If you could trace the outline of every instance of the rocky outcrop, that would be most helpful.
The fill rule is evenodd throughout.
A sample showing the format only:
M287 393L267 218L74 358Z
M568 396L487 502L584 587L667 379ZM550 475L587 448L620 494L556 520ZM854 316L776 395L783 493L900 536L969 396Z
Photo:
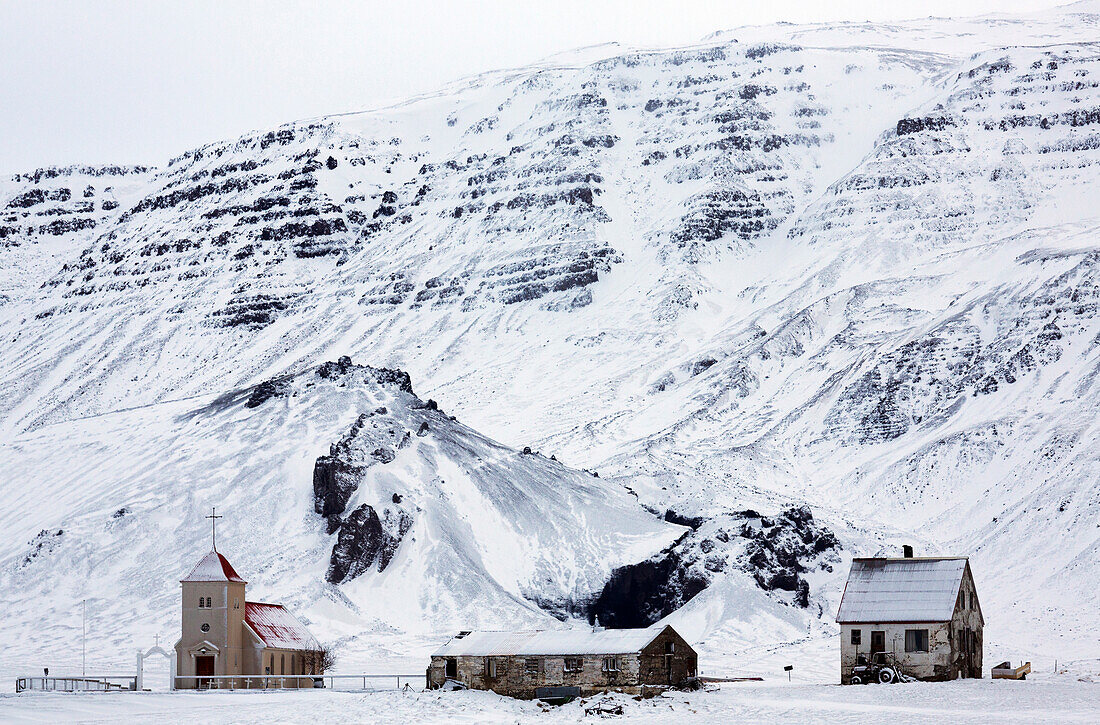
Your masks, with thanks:
M251 408L257 407L273 397L281 397L286 395L289 389L289 385L286 378L277 378L262 382L254 388L246 403L246 407Z
M587 608L588 617L612 628L648 626L681 607L708 587L716 576L739 570L748 574L761 589L770 592L803 609L810 605L810 587L803 574L813 567L830 568L840 544L833 533L815 522L809 507L792 507L773 517L765 517L751 510L722 515L706 520L666 512L666 519L690 526L692 530L686 533L670 547L650 559L615 570L601 592Z
M354 376L361 380L371 381L381 385L391 386L402 392L413 394L410 375L402 370L374 367L354 364L349 356L342 356L335 362L324 362L316 371L319 378L331 380L346 376Z
M379 572L386 567L413 521L413 516L400 505L406 496L396 492L383 494L373 491L366 492L368 498L386 500L380 512L369 503L361 503L345 516L349 503L358 492L372 466L389 464L395 460L398 451L410 445L412 435L385 406L359 415L345 436L330 446L329 454L316 458L313 476L314 511L325 519L327 535L337 534L327 575L328 582L339 583L354 578L376 566ZM342 356L336 361L323 363L316 371L317 377L344 385L366 382L389 387L399 393L408 395L407 402L409 409L437 411L437 406L422 403L413 395L410 376L402 371L353 364L349 356ZM422 438L429 430L424 421L416 434Z
M384 509L381 518L372 506L363 504L350 514L340 527L336 544L334 545L326 578L331 583L341 583L352 579L374 568L381 572L388 566L404 536L412 526L413 518L398 505Z

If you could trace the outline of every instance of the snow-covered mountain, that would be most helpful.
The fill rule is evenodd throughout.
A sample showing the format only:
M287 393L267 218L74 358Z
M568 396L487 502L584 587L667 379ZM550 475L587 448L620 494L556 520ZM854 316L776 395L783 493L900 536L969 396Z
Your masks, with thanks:
M101 599L103 644L171 627L177 575L203 551L201 510L225 506L224 548L264 591L294 603L330 637L432 635L462 626L548 622L623 601L611 569L628 564L675 579L684 607L668 615L707 647L750 648L829 632L847 558L915 542L921 550L971 554L995 652L1054 650L1088 652L1100 621L1100 485L1096 480L1098 212L1093 202L1100 179L1100 6L1081 3L1037 15L901 23L754 27L719 33L700 45L665 51L589 48L530 67L488 74L388 109L305 121L189 151L157 168L47 168L0 182L0 482L5 496L0 601L30 629L45 615L32 603L55 592L36 658L72 640L66 613L83 597ZM471 428L419 402L396 369ZM342 354L374 368L338 364L316 371Z

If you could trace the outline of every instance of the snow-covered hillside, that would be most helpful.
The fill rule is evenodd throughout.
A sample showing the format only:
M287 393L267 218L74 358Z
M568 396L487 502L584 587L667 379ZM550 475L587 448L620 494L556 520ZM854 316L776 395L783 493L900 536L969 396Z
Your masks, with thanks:
M260 588L297 606L329 637L435 635L457 627L541 622L584 613L620 564L671 572L696 596L670 618L707 649L740 649L828 635L847 558L916 543L921 551L970 554L994 651L1089 655L1100 623L1100 485L1096 480L1099 216L1093 199L1100 184L1100 8L1081 3L1035 16L828 26L765 26L723 32L697 46L658 51L591 48L529 68L490 73L388 109L305 121L188 151L158 168L45 169L0 181L0 483L6 502L0 558L0 603L24 618L0 637L16 638L50 620L36 657L71 643L75 601L99 599L103 645L121 646L130 632L162 631L174 619L175 578L202 552L203 510L225 507L225 552ZM418 390L471 428L348 366L319 379L317 366L345 354L362 363L409 372ZM259 384L278 394L251 409L245 402Z

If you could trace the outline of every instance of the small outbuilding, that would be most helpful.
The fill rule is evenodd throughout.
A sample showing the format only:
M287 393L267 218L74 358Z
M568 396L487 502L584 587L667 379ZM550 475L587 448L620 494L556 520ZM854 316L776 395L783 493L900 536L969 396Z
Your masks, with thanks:
M857 558L853 560L837 616L841 629L841 681L849 685L853 667L862 660L877 660L876 653L884 653L900 673L922 680L949 680L959 678L981 678L982 670L984 621L967 557L913 558L911 548L907 547L904 558Z
M549 696L581 696L608 691L637 693L645 686L673 686L697 674L698 656L692 646L669 625L658 628L637 629L537 631L465 631L459 633L433 654L427 674L428 688L440 688L450 679L472 689L491 690L500 694L526 699Z

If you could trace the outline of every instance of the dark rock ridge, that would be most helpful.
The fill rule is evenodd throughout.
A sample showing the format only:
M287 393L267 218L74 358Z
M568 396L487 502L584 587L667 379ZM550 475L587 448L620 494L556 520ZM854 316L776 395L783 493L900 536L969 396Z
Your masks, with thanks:
M752 510L723 515L704 521L667 512L666 519L682 521L693 528L672 545L650 559L615 570L601 592L587 608L588 618L611 628L646 627L678 609L708 587L716 574L737 570L747 572L760 588L770 592L790 592L783 600L803 608L809 607L810 586L802 575L813 567L829 568L840 543L833 533L815 522L809 507L793 507L774 517L764 517Z
M404 536L412 526L413 518L399 506L384 509L381 519L372 506L364 503L348 516L339 530L337 542L334 546L326 579L331 583L338 583L350 580L366 572L376 565L378 571L383 571L389 564Z
M313 477L314 511L325 519L327 535L337 534L326 578L332 584L350 580L374 568L381 572L386 568L414 521L412 514L402 504L407 496L397 491L365 492L369 497L377 493L377 506L363 502L347 515L348 504L360 489L369 468L393 462L399 451L411 445L412 433L386 406L359 415L345 436L331 445L328 454L316 458ZM316 374L320 379L345 384L358 380L391 387L401 394L407 394L408 408L438 413L437 406L422 403L413 395L410 376L402 371L353 364L349 356L342 356L335 362L327 362L318 367ZM428 433L427 423L423 421L417 434L422 437Z
M257 407L271 398L285 396L289 390L289 381L285 378L278 378L265 381L255 387L246 403L246 407L251 408Z
M398 390L406 393L413 394L411 379L408 373L398 369L378 368L354 364L348 356L342 356L335 362L326 362L317 368L317 375L323 379L334 379L348 375L355 376L361 380L394 387Z

